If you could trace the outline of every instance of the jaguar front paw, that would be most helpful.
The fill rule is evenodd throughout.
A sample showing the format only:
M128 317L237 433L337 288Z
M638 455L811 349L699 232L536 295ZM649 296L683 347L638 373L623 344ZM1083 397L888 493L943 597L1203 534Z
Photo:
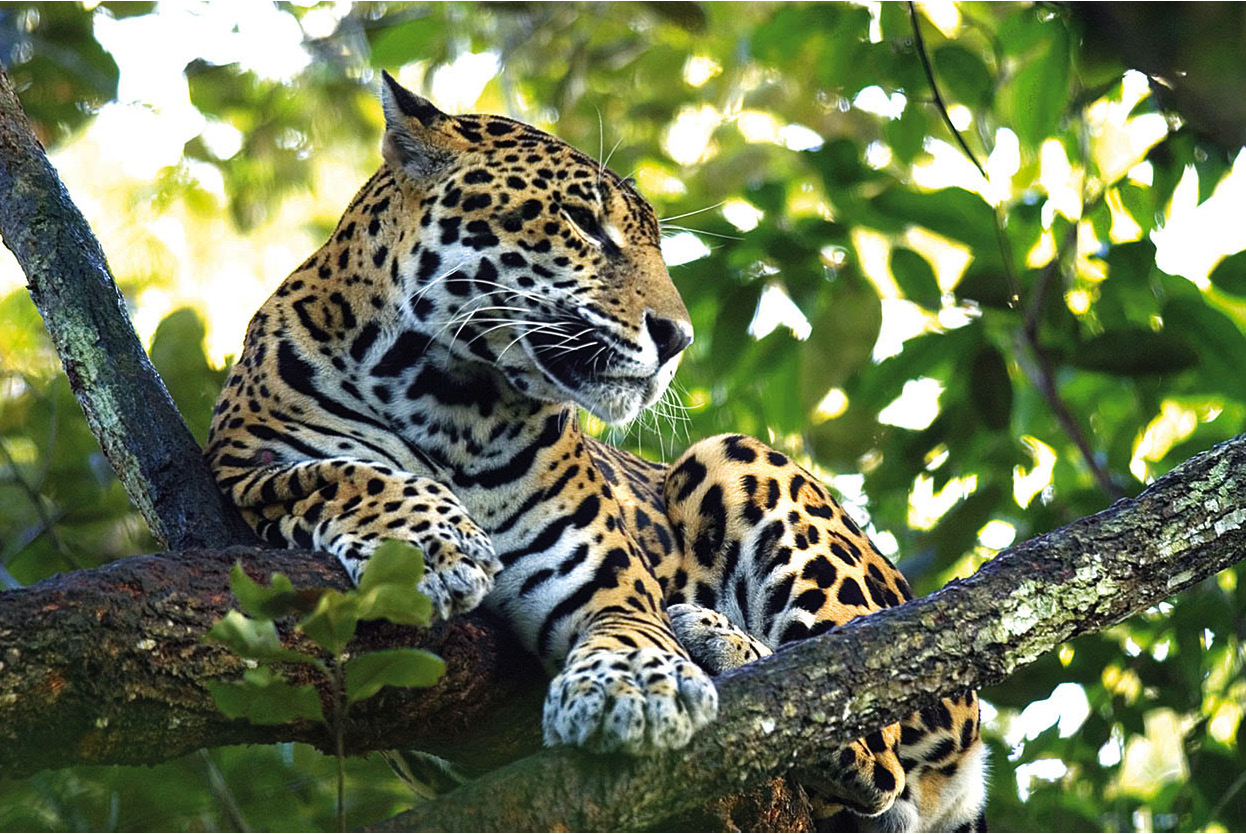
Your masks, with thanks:
M427 530L416 534L417 542L424 552L426 573L418 588L432 600L435 616L442 619L470 611L477 607L492 588L494 576L502 569L502 563L495 550L491 538L471 520L463 516L455 522L441 521L431 525Z
M711 680L694 663L678 655L654 648L642 648L625 651L594 650L569 661L567 667L553 679L544 707L544 737L546 745L573 744L599 752L623 751L638 754L685 746L695 731L716 717L718 696Z

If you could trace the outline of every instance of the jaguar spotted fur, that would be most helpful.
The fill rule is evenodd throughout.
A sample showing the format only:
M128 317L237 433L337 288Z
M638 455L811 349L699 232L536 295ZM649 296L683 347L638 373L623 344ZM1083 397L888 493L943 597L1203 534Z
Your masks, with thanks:
M909 585L809 471L756 440L733 434L698 442L670 466L641 459L582 433L577 405L609 422L630 420L661 396L693 335L689 315L662 262L658 220L631 183L549 134L502 116L444 114L385 75L382 96L386 124L382 166L357 194L328 241L286 279L252 319L242 352L216 406L206 453L220 486L259 534L273 545L323 549L336 555L354 579L379 541L401 538L422 547L429 568L422 585L443 619L484 604L498 611L553 673L543 718L546 742L637 753L681 746L717 713L712 675L854 618L910 599ZM841 748L831 771L803 777L823 822L842 822L845 812L863 826L894 830L973 828L981 814L984 778L976 696L967 692Z

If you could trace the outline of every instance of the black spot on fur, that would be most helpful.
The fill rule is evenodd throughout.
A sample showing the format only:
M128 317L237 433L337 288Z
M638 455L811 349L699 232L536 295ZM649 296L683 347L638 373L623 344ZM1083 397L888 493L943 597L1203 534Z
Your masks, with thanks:
M837 597L840 603L845 605L867 607L867 602L859 584L855 579L848 577L845 578L838 591Z

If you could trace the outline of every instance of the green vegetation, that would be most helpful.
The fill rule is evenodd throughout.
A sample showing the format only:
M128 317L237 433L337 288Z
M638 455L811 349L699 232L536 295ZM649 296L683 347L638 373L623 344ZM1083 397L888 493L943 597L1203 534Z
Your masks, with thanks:
M206 637L221 643L242 659L252 661L241 680L208 684L219 709L227 716L262 724L283 724L306 718L324 724L335 738L338 767L338 829L345 830L344 788L345 776L345 722L350 705L373 696L384 686L428 687L444 674L444 663L432 653L412 648L392 648L343 656L360 620L385 619L399 624L427 626L431 623L432 602L416 588L424 572L424 559L417 547L391 540L377 547L355 589L343 592L327 588L296 590L286 576L275 572L266 588L248 577L239 562L231 572L231 590L246 613L231 611L211 629ZM326 716L314 684L290 684L273 664L312 666L331 692L332 715ZM283 648L274 620L302 614L296 628L322 651L314 653Z
M98 232L155 363L198 438L250 312L320 241L379 158L378 69L433 95L443 108L503 112L545 127L635 179L669 224L671 268L698 332L666 403L627 430L592 427L649 456L673 457L689 440L727 430L756 434L806 461L836 486L921 593L969 573L1001 547L1099 510L1195 453L1246 429L1246 261L1239 148L1194 105L1224 94L1175 73L1148 85L1148 38L1176 38L1174 51L1233 65L1240 25L1142 25L1108 32L1090 7L1037 4L839 4L388 4L174 8L108 1L98 5L0 4L0 56L72 193ZM1246 591L1240 566L1123 625L1064 646L982 695L995 711L984 724L994 761L989 813L994 830L1240 830L1246 827L1243 649ZM82 420L15 265L0 259L0 581L6 588L155 548ZM333 828L335 762L303 746L217 750L153 768L78 768L0 783L0 829ZM346 803L352 826L382 818L410 802L410 793L378 759L347 760ZM242 603L255 619L235 647L257 650L272 584ZM328 617L303 632L332 650ZM275 694L278 678L254 670L250 684Z

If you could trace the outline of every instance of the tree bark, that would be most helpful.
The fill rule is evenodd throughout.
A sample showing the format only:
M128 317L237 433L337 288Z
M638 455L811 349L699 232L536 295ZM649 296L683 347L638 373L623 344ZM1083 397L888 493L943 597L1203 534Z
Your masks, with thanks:
M29 290L50 334L90 426L114 470L155 536L169 548L184 549L257 543L255 537L218 490L194 440L135 333L101 247L47 159L4 72L0 66L0 235L27 275Z
M346 587L349 581L334 558L318 553L235 548L220 552L192 551L126 558L97 569L78 571L0 595L0 772L13 777L72 764L153 763L211 746L298 740L332 753L333 740L317 722L301 722L278 728L228 720L218 711L204 682L240 676L244 662L217 645L202 642L207 630L235 604L229 589L229 570L239 559L255 578L267 582L270 572L284 572L298 587ZM352 649L360 652L388 646L417 646L439 654L447 661L447 675L433 688L421 691L390 689L351 708L347 736L350 753L416 744L439 753L468 730L497 734L497 747L466 748L475 767L491 767L537 748L542 675L538 666L494 619L478 614L427 631L384 623L362 624ZM291 680L315 682L304 667L289 669ZM515 715L511 732L493 727L494 720ZM282 632L290 645L301 645L287 627Z
M704 802L760 785L816 758L833 743L862 735L956 690L989 686L1068 639L1121 621L1246 557L1246 439L1244 434L1190 460L1134 498L1003 552L971 577L920 600L863 618L719 678L721 716L681 751L649 759L591 755L569 749L547 750L491 773L383 825L382 829L514 830L647 828L694 810ZM288 552L239 550L138 557L0 595L0 728L0 770L15 773L79 762L156 761L207 744L304 740L328 748L328 740L312 726L258 727L226 720L212 708L202 682L240 669L239 661L200 641L203 631L230 606L227 569L240 554L255 573L281 569L299 585L342 585L346 580L326 556ZM423 692L386 691L353 714L348 738L353 752L403 745L464 754L488 766L533 745L538 721L535 664L489 620L469 617L427 632L389 627L364 632L363 648L414 643L442 654L451 670L441 685Z

